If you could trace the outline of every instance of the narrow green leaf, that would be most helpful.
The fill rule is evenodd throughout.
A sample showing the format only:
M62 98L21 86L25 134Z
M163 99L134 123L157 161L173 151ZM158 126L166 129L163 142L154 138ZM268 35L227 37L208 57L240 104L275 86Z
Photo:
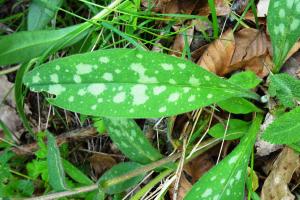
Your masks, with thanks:
M259 130L262 119L262 115L257 115L252 124L249 130L248 134L243 137L239 145L227 156L217 165L206 173L201 178L192 188L188 193L184 199L187 200L227 200L238 199L236 200L244 199L245 182L247 175L247 168L249 159L257 134Z
M300 129L300 125L299 121L300 117L300 107L298 107L289 112L287 113L286 113L274 120L272 124L270 124L262 135L262 139L274 144L289 144L296 143L300 141L300 133L299 135Z
M296 107L296 103L297 99L299 102L300 98L300 80L297 79L287 74L283 73L284 74L277 74L270 76L269 92L270 96L274 97L276 96L282 104L286 107Z
M39 30L44 28L51 20L54 16L58 9L61 5L63 2L63 0L33 0L29 6L28 19L27 29L30 30Z
M134 162L128 162L124 163L121 163L112 167L112 168L103 174L99 180L99 184L100 188L104 190L104 192L110 194L114 194L119 193L128 189L135 186L137 184L142 180L146 173L132 178L125 181L120 181L119 183L112 185L108 185L106 184L108 180L121 176L133 171L142 166L142 165L139 164Z
M29 31L25 31L12 34L5 36L0 37L0 65L5 65L18 63L25 62L42 55L49 50L49 53L54 52L51 50L57 50L71 45L77 42L85 36L87 32L85 30L88 24L82 24L74 26L56 30L47 30Z
M275 67L273 72L278 72L285 60L288 53L294 44L296 43L300 36L300 30L299 32L300 22L300 0L271 0L269 5L267 19L267 25L270 35L273 48L273 60Z
M46 91L51 94L55 94L56 98L48 99L49 102L57 106L73 111L88 115L95 115L111 117L146 118L176 115L177 114L186 112L223 100L233 97L242 97L257 98L257 95L220 78L191 62L164 54L140 51L131 49L111 49L109 50L100 50L89 53L81 54L60 59L44 64L30 72L24 79L24 83L34 91Z
M47 140L48 149L47 158L47 162L49 177L49 182L52 187L55 191L61 191L66 190L65 177L59 150L58 146L57 146L55 137L50 134L52 133L47 133L47 137L48 141Z
M124 154L133 161L140 163L145 164L161 159L162 155L155 149L147 139L144 134L134 120L130 119L120 118L103 118L108 131L110 137L114 143L121 151Z
M255 73L251 71L246 71L238 73L237 73L231 76L228 80L230 82L234 84L238 85L243 88L247 89L251 89L256 87L262 80L261 79L257 77Z
M220 108L234 114L246 114L254 112L260 112L262 111L258 108L252 103L244 98L234 97L217 103Z
M226 134L225 138L224 135L225 131L225 127L224 124L227 125L227 121L223 124L219 123L215 125L210 129L208 133L212 136L216 138L220 138L223 139L223 136L226 141L227 140L232 140L237 139L245 135L248 131L250 126L249 122L244 121L237 119L230 119Z
M89 178L77 168L72 164L68 161L64 159L62 159L62 163L65 173L69 176L75 181L84 185L89 185L93 184L93 181Z

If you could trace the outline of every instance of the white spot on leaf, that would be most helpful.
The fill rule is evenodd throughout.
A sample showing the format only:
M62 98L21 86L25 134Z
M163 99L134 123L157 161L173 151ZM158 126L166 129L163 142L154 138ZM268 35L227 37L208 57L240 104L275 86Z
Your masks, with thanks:
M93 110L96 110L97 106L98 105L95 105L91 106L92 111Z
M93 84L89 85L87 89L92 95L97 96L101 94L102 92L106 90L106 86L104 84L98 83Z
M83 96L86 94L86 90L84 89L79 89L78 94L78 95Z
M88 64L85 64L81 63L77 65L76 64L77 74L87 74L91 72L92 72L92 67L93 69L92 65Z
M199 79L195 78L193 74L189 79L189 83L194 86L198 86L199 84Z
M59 84L53 84L55 85L50 85L48 91L50 94L60 95L62 92L66 91L66 88Z
M74 75L73 78L73 80L77 83L81 83L81 77L78 75Z
M38 73L32 77L32 83L37 83L41 81L40 74Z
M213 191L211 188L207 188L201 196L203 198L207 197L211 195Z
M55 68L58 72L60 70L60 66L58 65L56 65Z
M137 80L141 83L156 83L158 82L156 78L157 77L150 77L146 75L145 74L146 70L142 64L140 63L132 63L130 66L131 69L139 75L139 80Z
M166 63L162 63L161 65L163 68L163 69L168 71L173 70L173 65L171 64Z
M109 62L110 61L108 57L104 56L103 56L99 58L99 62L101 63L105 63L105 64Z
M74 96L70 96L68 99L69 102L73 102L74 100Z
M153 91L154 95L158 95L164 91L166 90L166 86L157 86L153 88Z
M210 99L214 96L212 94L208 94L207 97L209 99Z
M177 64L179 68L184 69L186 68L186 64L182 63L179 63Z
M146 85L140 84L136 84L138 85L134 85L131 89L131 94L133 97L133 105L140 105L145 103L149 98L146 93L147 88L148 89Z
M162 112L166 112L167 109L166 106L162 106L164 107L159 108L159 112L162 113Z
M178 100L180 96L181 95L177 92L170 94L169 98L168 96L168 101L170 102L174 102Z
M120 103L124 102L126 97L126 93L125 92L122 92L118 93L118 94L114 96L113 101L115 103Z
M58 83L58 75L56 74L51 74L50 76L50 80L55 83Z
M291 22L290 27L291 31L296 31L294 30L298 29L300 22L300 20L298 19L293 19L292 24Z
M104 80L111 81L113 80L113 75L111 73L105 72L107 73L104 73L102 77Z
M282 7L279 11L279 14L280 18L284 18L285 16L285 11Z

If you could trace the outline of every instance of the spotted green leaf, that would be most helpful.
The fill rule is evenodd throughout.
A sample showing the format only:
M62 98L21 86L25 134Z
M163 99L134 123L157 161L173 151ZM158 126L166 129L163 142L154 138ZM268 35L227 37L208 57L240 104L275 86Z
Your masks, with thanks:
M47 162L49 177L49 182L52 187L55 191L61 191L66 190L65 176L61 158L58 146L57 146L55 137L53 136L49 133L47 133L47 143L48 147L47 158Z
M115 178L124 175L137 169L143 165L133 162L127 162L125 163L118 163L120 164L114 166L109 170L103 174L99 180L99 185L100 189L109 194L114 194L119 193L133 187L141 181L145 175L145 173L134 177L124 181L120 180L121 181L115 184L108 184L110 179Z
M51 20L54 16L58 9L61 5L63 2L63 0L33 0L30 5L29 7L27 29L30 30L39 30L44 28Z
M300 129L300 125L299 121L300 117L300 107L297 107L289 112L282 115L273 121L273 123L269 125L265 131L262 135L262 139L274 144L291 144L296 143L300 141L300 134L299 136Z
M267 25L270 35L273 48L273 60L275 67L274 71L278 72L285 60L288 53L294 44L296 43L300 36L299 28L300 26L300 0L271 0L269 6L267 18Z
M286 107L295 107L300 99L300 80L297 79L288 74L283 73L281 74L277 74L270 76L270 82L268 91L269 91L270 96L274 97L276 96L282 104Z
M220 123L217 124L210 128L208 133L212 136L216 138L219 138L227 140L232 140L237 139L243 136L248 130L250 126L249 122L244 121L237 119L230 119L229 122L226 133L226 135L224 135L225 133L225 128L227 124L227 120L224 124Z
M120 118L103 118L108 131L110 137L113 141L116 146L131 160L140 163L145 164L161 159L162 155L155 149L147 139L144 134L134 120L130 119Z
M221 200L244 199L245 182L247 175L247 168L249 159L257 134L259 130L262 119L262 115L258 115L254 120L248 132L248 134L243 137L239 145L227 156L218 164L201 177L201 178L192 188L188 193L184 199L187 200Z
M101 50L93 52L66 57L44 64L25 75L24 82L31 90L40 92L44 91L57 96L47 100L52 104L69 110L89 115L95 115L111 117L146 118L176 115L223 100L233 97L242 97L257 98L256 94L253 93L222 79L191 62L161 53L147 52L130 49L112 49L108 50Z
M54 52L51 50L56 50L72 45L77 42L84 37L87 33L88 24L82 24L74 26L56 30L44 30L30 31L26 31L15 33L5 36L0 37L0 65L4 65L25 62L37 57L41 56L49 50L49 53Z

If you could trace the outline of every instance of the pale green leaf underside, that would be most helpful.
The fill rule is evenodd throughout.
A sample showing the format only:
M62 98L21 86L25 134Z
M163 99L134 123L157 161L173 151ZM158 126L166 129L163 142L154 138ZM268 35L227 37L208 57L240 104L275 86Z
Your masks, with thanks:
M287 113L286 113L274 120L274 122L268 126L264 133L262 135L262 139L263 139L274 144L291 144L296 143L300 141L300 122L299 124L300 118L300 107L297 107L291 111Z
M205 70L193 63L169 55L151 52L147 52L130 49L113 49L109 50L101 50L89 53L76 55L56 60L35 69L25 76L24 83L34 91L45 91L51 94L55 94L56 98L49 99L50 103L63 108L88 115L94 115L112 117L143 118L170 116L189 111L223 100L233 97L243 97L256 98L256 95L230 83Z
M243 98L237 97L232 97L234 98L227 99L223 101L218 102L218 106L224 110L234 114L246 114L254 112L261 112L261 110L254 105L254 104L247 100Z
M23 31L0 37L0 65L14 64L16 63L25 62L42 55L48 51L52 53L52 49L60 49L71 45L80 40L84 36L86 35L87 31L85 31L89 24L80 24L78 25L56 30L47 30L27 31Z
M66 190L65 176L61 158L58 146L57 146L55 137L53 136L49 133L47 133L48 138L47 136L48 141L47 143L48 147L47 158L48 171L49 175L49 182L52 187L55 191L61 191Z
M227 156L218 164L201 177L199 181L194 184L192 188L188 193L184 199L187 200L234 200L239 200L244 198L245 180L247 169L248 162L252 147L259 129L262 116L260 115L255 118L253 123L250 128L248 133L242 139L239 145Z
M250 125L249 122L244 121L237 119L230 119L227 129L228 130L225 130L227 124L227 120L225 123L226 124L219 123L210 128L209 133L212 137L217 138L219 138L227 140L233 140L242 137L248 130ZM225 131L226 131L226 135L225 136Z
M155 149L147 139L144 134L136 123L133 119L117 118L104 118L104 121L110 136L114 143L121 151L124 154L133 161L145 164L161 159L162 155Z
M273 48L273 59L276 69L274 70L278 72L283 63L289 51L295 43L296 43L300 36L300 30L299 32L300 24L300 0L271 0L268 11L267 24L271 39Z

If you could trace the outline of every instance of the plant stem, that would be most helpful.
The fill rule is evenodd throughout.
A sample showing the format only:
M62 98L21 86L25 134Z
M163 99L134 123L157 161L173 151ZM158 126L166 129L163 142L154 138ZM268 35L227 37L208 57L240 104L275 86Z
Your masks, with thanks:
M42 196L30 198L24 199L25 200L49 200L56 199L64 197L71 196L82 193L87 192L93 191L97 189L98 189L98 184L93 184L93 185L77 188L76 188L71 191L67 191L55 193Z

